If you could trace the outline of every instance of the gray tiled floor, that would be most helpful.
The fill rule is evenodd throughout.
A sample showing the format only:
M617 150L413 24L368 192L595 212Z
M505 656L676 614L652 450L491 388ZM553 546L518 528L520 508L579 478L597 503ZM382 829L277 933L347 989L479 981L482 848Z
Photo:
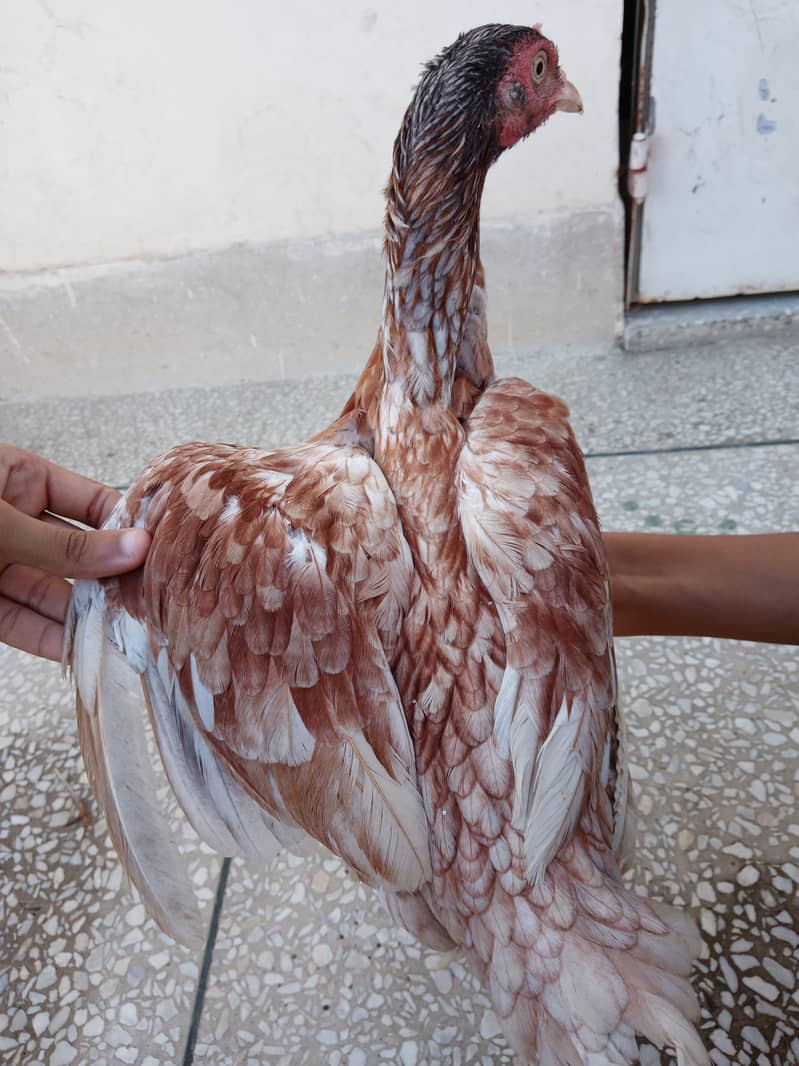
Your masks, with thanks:
M634 746L633 767L642 812L636 878L658 895L695 908L707 945L696 972L706 1036L716 1066L787 1066L799 1062L799 905L799 668L795 650L715 641L650 639L619 641L620 672ZM168 941L147 919L123 883L82 774L69 693L56 668L0 648L3 694L0 698L0 1061L12 1063L180 1062L189 1027L201 959ZM373 895L347 878L339 864L321 854L310 861L282 856L268 873L233 863L196 1046L197 1062L270 1064L473 1063L507 1066L511 1060L487 1001L458 961L435 969L434 959L388 923ZM548 360L503 359L501 371L522 373L570 401L583 446L590 453L656 450L660 454L596 457L588 464L604 527L707 532L788 529L799 525L799 444L754 446L762 442L799 438L799 349L772 336L767 341L648 356L566 353ZM337 410L350 380L330 377L299 385L231 387L215 393L194 390L107 400L0 405L0 435L116 484L125 484L146 457L182 439L204 437L276 444L303 437ZM213 900L218 866L182 831L201 897ZM644 1066L661 1059L645 1048Z

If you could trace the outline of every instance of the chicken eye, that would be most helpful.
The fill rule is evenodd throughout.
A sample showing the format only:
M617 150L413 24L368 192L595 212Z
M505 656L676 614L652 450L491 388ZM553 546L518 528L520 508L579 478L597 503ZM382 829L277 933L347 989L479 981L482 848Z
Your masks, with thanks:
M536 84L540 83L543 79L547 69L547 56L544 50L538 52L532 60L531 69L532 79Z

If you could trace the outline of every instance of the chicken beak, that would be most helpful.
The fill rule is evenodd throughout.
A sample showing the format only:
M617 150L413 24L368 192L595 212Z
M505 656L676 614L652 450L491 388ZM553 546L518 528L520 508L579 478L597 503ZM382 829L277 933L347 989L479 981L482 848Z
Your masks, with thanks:
M583 113L583 105L581 97L575 86L567 80L564 80L561 87L558 97L557 106L557 110L572 113Z

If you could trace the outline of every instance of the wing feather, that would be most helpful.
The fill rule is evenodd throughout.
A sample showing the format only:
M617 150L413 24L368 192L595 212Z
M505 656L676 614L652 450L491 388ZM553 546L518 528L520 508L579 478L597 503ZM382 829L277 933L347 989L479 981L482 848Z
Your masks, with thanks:
M102 600L102 591L93 583L77 583L67 621L67 650L73 649L72 662L77 691L77 715L80 743L87 772L102 806L114 846L151 915L165 931L183 943L201 947L204 939L196 898L186 868L165 817L156 802L156 784L147 750L142 714L138 702L138 680L135 670L114 642Z
M389 876L385 879L399 891L413 891L430 878L430 867L427 821L418 817L416 806L416 787L409 770L396 760L390 774L378 760L374 751L362 733L348 734L343 746L344 756L342 769L345 775L343 785L360 795L361 816L368 831L372 852L378 843L389 859Z
M461 522L470 557L496 605L506 642L507 663L495 706L495 735L500 751L511 757L515 780L514 821L524 834L527 877L536 884L574 831L591 800L596 800L603 836L616 854L629 844L633 824L628 805L629 791L617 697L607 574L599 529L582 458L568 423L565 406L517 379L492 384L479 400L469 420L459 469Z
M517 796L517 803L525 812L525 823L534 830L525 834L525 858L528 875L534 882L540 880L552 859L560 850L578 821L582 810L587 785L586 758L578 739L583 718L577 708L568 709L565 698L535 761L532 779L522 796Z
M266 813L231 775L209 744L201 729L196 725L177 678L169 666L166 651L162 648L156 661L149 661L142 681L144 692L162 760L177 799L199 836L214 850L223 855L243 854L252 862L269 863L280 849ZM194 686L195 699L201 687L197 682Z
M217 850L267 861L279 840L291 847L307 834L326 844L365 879L394 890L413 892L431 878L428 832L408 727L385 650L395 647L410 592L411 559L391 492L379 468L360 448L317 443L269 454L224 446L185 445L154 463L134 485L112 521L144 525L154 538L143 572L102 583L79 583L73 596L74 632L68 654L75 672L85 757L109 816L114 844L149 906L168 930L183 934L189 899L172 887L178 873L166 874L171 845L160 828L148 852L146 844L158 824L141 759L122 765L123 743L104 734L102 720L117 722L120 710L108 705L120 670L141 678L160 752L175 794L200 836ZM140 726L141 714L127 695L124 715ZM133 798L120 815L118 793L123 783ZM102 602L100 613L86 606Z

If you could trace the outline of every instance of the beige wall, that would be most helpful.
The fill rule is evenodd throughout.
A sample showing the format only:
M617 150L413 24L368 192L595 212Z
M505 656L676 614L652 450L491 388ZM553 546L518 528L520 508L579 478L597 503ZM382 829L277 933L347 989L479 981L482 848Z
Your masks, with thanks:
M584 96L585 117L560 116L496 168L487 188L484 219L537 221L566 212L616 211L616 116L622 0L545 0L504 3L408 0L384 5L313 0L277 4L243 0L0 0L0 271L16 271L176 254L237 243L362 233L379 229L392 141L422 62L462 30L486 21L529 22L538 19L560 47L562 63Z

